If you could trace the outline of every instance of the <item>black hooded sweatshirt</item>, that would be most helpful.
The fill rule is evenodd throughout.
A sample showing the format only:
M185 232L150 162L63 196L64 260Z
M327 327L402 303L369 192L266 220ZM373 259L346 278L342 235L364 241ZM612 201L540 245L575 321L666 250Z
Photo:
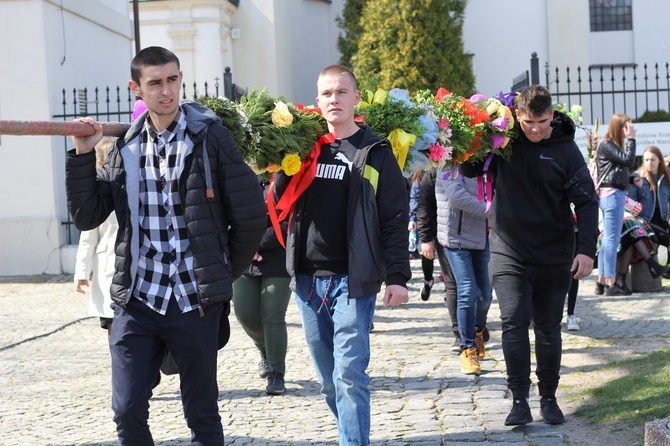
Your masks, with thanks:
M489 170L493 174L494 196L490 221L491 233L490 240L491 252L508 256L525 263L548 265L572 263L574 256L574 218L569 204L574 204L579 234L577 253L595 258L598 229L598 203L594 185L583 157L574 141L575 126L571 119L562 113L555 112L551 123L552 131L550 137L537 143L530 142L519 128L519 138L513 142L512 153L509 162L498 156L493 157ZM475 176L483 173L483 163L476 165L464 163L460 170L467 176Z

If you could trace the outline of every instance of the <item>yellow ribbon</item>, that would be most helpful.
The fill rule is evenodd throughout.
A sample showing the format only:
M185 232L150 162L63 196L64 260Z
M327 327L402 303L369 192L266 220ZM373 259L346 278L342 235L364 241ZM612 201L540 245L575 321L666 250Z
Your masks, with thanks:
M404 167L409 149L409 147L414 145L416 141L416 135L408 133L401 129L395 129L388 135L388 139L391 143L393 152L398 162L401 171L404 170Z

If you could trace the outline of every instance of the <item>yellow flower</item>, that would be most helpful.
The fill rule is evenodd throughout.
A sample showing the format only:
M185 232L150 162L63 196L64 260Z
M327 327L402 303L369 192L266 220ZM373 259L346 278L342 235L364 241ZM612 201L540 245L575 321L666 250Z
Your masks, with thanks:
M291 176L296 174L300 170L301 164L300 157L296 154L287 154L282 161L281 168L285 173L286 175Z
M489 116L493 116L493 114L499 111L499 107L502 105L500 101L494 98L490 99L488 104L486 108L486 110L489 115Z
M281 101L277 101L275 104L275 108L273 111L271 116L273 124L280 127L287 126L293 122L293 116L290 112L287 105Z
M273 163L268 164L268 165L266 170L271 173L275 173L281 170L281 166L277 165Z

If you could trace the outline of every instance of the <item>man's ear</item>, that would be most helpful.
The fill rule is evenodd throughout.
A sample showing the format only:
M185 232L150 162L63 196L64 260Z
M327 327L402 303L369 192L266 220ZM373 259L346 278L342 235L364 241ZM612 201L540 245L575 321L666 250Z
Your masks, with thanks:
M130 89L137 97L141 97L141 90L138 84L132 80L131 79L128 83L128 85Z

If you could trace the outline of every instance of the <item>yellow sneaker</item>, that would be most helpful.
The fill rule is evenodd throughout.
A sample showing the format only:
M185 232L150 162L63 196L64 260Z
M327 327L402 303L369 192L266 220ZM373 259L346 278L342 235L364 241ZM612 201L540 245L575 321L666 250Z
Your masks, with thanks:
M478 354L478 359L481 360L485 357L485 352L486 350L484 338L484 333L485 329L482 329L482 330L476 333L475 344L477 348Z
M477 347L474 346L469 348L462 350L461 355L461 372L465 374L481 375L481 370L478 357Z

